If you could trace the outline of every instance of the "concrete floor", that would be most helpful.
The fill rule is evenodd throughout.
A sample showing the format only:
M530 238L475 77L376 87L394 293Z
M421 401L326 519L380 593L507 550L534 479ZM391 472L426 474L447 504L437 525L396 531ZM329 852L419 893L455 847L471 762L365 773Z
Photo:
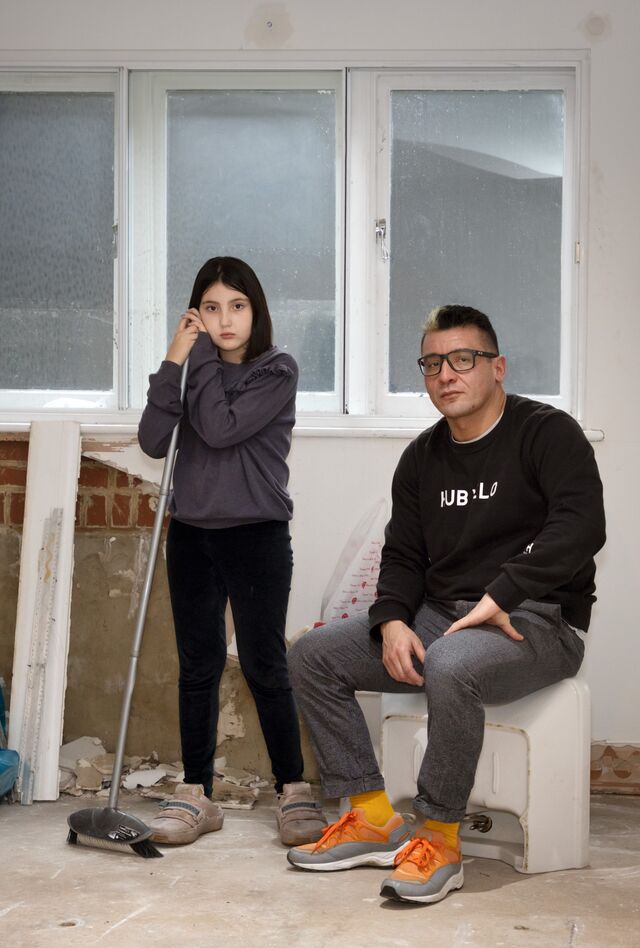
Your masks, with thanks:
M381 901L377 892L387 870L366 868L339 873L316 874L292 869L276 836L272 794L264 794L254 812L227 810L224 828L188 847L164 850L164 859L147 859L65 844L67 814L88 805L87 799L64 797L56 803L0 806L0 945L15 948L53 948L64 945L159 946L168 948L253 945L259 948L376 948L380 946L426 946L430 948L556 948L640 947L640 797L593 797L591 867L528 877L495 860L465 859L465 887L433 907ZM150 820L155 802L125 794L120 801L121 809Z

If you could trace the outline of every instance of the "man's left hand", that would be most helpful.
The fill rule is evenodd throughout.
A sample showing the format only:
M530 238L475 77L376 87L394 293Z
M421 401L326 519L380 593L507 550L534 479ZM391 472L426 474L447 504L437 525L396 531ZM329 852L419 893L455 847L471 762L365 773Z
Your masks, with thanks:
M515 641L521 641L525 638L511 625L509 614L500 609L496 602L486 593L477 604L466 616L452 624L444 634L449 635L462 629L485 624L494 625Z

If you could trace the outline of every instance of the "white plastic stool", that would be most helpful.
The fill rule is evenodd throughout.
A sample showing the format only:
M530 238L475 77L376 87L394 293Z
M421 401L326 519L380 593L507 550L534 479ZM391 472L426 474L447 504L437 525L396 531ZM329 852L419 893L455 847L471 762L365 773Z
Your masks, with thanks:
M467 811L489 811L494 826L487 834L466 830L461 836L463 854L504 860L522 873L532 873L583 867L588 863L589 820L590 699L588 686L581 680L575 678L562 681L509 704L487 706L484 742ZM389 799L395 804L415 797L417 777L427 742L427 708L424 694L385 694L381 696L382 737L381 742L381 766ZM373 734L376 725L370 712L367 722Z

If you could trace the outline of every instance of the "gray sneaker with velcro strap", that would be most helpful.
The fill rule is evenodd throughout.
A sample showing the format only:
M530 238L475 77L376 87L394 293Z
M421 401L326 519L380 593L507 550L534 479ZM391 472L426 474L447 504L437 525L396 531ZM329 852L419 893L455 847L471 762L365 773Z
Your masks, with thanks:
M284 785L282 794L278 795L278 804L276 815L281 840L284 845L293 846L316 842L324 833L328 825L320 804L313 799L310 785L306 782L300 781Z
M202 785L181 784L177 784L173 797L161 802L159 815L149 823L152 833L151 840L160 844L184 845L194 841L202 834L218 830L222 827L224 817L221 808L206 796Z

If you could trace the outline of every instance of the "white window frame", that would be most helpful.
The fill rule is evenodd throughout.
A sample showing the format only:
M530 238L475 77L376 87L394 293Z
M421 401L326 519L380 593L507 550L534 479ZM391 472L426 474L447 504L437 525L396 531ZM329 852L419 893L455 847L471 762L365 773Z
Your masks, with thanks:
M123 300L120 290L126 267L120 267L120 257L114 252L113 271L113 385L111 390L15 389L0 389L0 419L6 416L19 420L26 413L32 418L35 412L43 412L43 417L53 417L52 413L70 416L118 409L122 359L118 357L122 347L121 321ZM114 94L114 250L118 245L117 237L120 202L122 166L120 161L122 100L120 95L118 69L99 72L50 72L24 71L0 72L0 91L24 93L82 93L105 92Z
M145 405L149 373L156 371L166 352L166 272L167 150L166 146L167 92L177 90L283 90L330 89L335 93L336 111L336 261L335 265L336 304L334 379L334 392L297 392L297 412L336 413L342 409L344 325L344 70L233 71L186 72L182 71L140 72L133 75L130 89L131 143L130 194L131 200L130 341L133 351L141 354L141 361L130 365L131 405Z
M129 154L127 96L130 71L245 71L262 70L295 72L342 71L346 85L346 111L350 126L347 133L344 251L345 268L344 403L339 412L299 412L295 432L296 436L365 437L408 437L430 424L427 399L410 395L415 404L410 413L395 416L378 414L375 388L380 370L379 320L375 319L376 287L376 252L374 230L377 208L374 188L376 102L370 81L364 88L358 77L363 73L457 71L461 75L472 70L558 73L563 70L575 77L574 182L577 274L569 348L565 343L562 351L571 356L570 378L573 401L570 411L584 426L587 299L587 248L588 119L590 56L587 50L369 51L365 50L323 51L214 51L186 57L183 51L146 51L141 54L108 49L88 55L85 50L41 51L27 59L21 51L0 51L0 74L23 74L27 83L46 72L61 75L119 74L117 178L118 188L119 259L128 261L127 184ZM76 418L87 437L108 437L112 442L135 435L140 409L126 408L133 401L128 390L127 266L119 268L115 336L118 370L118 408L39 410L24 404L16 410L18 392L12 392L13 404L0 412L0 430L11 432L26 431L33 419ZM601 439L604 433L585 429L591 440Z
M350 76L349 109L354 124L350 140L352 161L366 167L372 186L366 190L355 171L350 176L349 206L354 211L349 224L364 237L359 248L350 242L352 261L347 325L351 328L352 351L366 353L368 365L349 363L347 404L351 413L373 415L380 420L388 418L399 424L412 417L427 425L441 417L425 393L389 393L389 263L383 259L380 244L375 237L375 220L387 220L387 249L393 254L393 235L390 231L390 92L397 90L558 90L565 94L565 164L563 176L561 262L560 394L519 393L556 406L580 417L578 358L580 347L579 305L581 296L579 259L581 199L579 165L580 143L576 68L564 67L532 69L530 65L522 70L509 65L491 68L428 68L405 70L354 70ZM363 308L375 314L375 324L366 326L360 300L367 300ZM407 354L407 358L418 357L420 327L416 325L416 352Z

